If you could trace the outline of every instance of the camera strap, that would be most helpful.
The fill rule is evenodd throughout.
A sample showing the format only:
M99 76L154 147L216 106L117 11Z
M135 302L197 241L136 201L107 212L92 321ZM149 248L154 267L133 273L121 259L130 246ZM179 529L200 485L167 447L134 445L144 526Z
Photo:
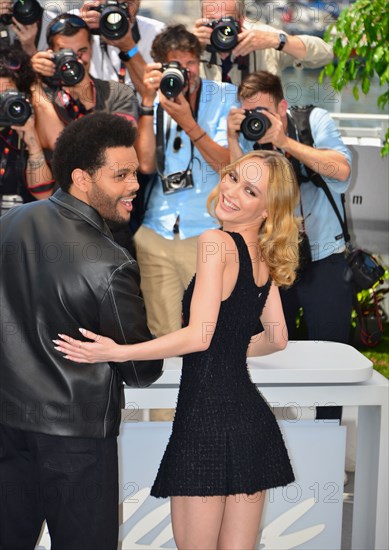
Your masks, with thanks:
M168 144L170 137L170 122L169 120L165 136L164 131L164 111L161 105L159 103L157 109L156 144L156 152L157 170L158 174L161 178L165 177L164 171L165 169L165 157L166 145ZM192 141L190 141L191 145L191 154L189 162L185 170L182 174L179 181L181 181L185 178L193 163L194 153L194 145ZM200 84L197 95L193 116L196 122L197 122L202 86L202 82L200 79Z
M320 175L307 166L303 165L308 176L303 175L301 169L301 164L298 160L291 156L286 158L291 162L296 174L299 183L303 183L311 180L315 185L323 190L337 217L341 227L346 244L350 242L350 236L348 228L347 218L345 208L345 194L341 193L344 219L342 217L332 194L325 180ZM314 143L309 122L309 114L313 107L312 105L305 108L295 108L291 110L291 115L288 114L288 134L291 138L304 144L313 147ZM304 117L304 121L299 120Z

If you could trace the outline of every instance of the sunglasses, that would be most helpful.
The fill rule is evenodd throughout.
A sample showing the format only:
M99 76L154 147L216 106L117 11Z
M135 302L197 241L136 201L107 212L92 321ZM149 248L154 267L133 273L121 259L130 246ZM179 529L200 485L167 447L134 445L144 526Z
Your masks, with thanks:
M62 18L55 22L52 26L48 28L47 33L47 38L51 36L55 35L61 32L68 26L73 27L71 28L78 29L87 28L87 25L84 20L79 17L75 15L69 16L71 17Z

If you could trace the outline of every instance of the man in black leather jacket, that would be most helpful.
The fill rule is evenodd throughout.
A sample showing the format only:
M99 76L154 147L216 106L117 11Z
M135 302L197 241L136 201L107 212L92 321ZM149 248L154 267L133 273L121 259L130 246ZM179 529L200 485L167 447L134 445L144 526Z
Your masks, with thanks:
M74 365L55 350L52 341L61 331L79 336L77 328L83 326L108 335L121 343L141 342L152 338L146 324L144 304L139 291L139 274L137 264L127 251L113 242L109 228L129 221L133 199L139 186L136 178L137 158L133 147L136 131L127 120L116 115L97 113L82 118L68 126L59 137L53 160L54 177L61 188L50 199L12 209L0 219L2 273L0 284L1 318L0 405L0 548L34 549L44 518L47 522L54 549L116 550L118 537L118 475L117 446L123 381L132 386L148 386L161 375L162 361L131 362L116 364Z

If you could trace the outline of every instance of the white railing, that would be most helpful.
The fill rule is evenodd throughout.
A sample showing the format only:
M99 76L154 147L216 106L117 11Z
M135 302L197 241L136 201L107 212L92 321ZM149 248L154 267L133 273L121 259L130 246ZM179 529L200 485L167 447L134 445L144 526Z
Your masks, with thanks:
M378 138L382 144L389 125L389 115L383 114L368 114L342 113L334 112L330 114L336 122L343 137L352 138Z

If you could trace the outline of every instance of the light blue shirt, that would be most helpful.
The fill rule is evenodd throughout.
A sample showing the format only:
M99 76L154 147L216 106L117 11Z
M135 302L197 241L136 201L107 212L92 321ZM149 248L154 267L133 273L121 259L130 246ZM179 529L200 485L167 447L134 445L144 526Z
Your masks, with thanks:
M341 225L324 191L313 183L309 181L300 185L301 200L305 223L305 229L310 242L313 261L320 260L344 249L345 243ZM333 149L344 155L351 169L351 152L343 142L339 131L328 111L320 108L314 108L310 114L310 124L315 149ZM345 181L341 181L335 178L323 177L329 187L342 218L344 218L341 196L347 189L351 180L351 171L349 178ZM254 142L247 141L241 134L239 138L240 145L244 153L252 151ZM302 217L300 205L296 209L296 216Z
M219 181L219 175L204 159L194 144L194 157L191 169L194 183L194 188L177 191L171 194L163 194L161 178L158 176L153 188L146 212L143 224L165 238L174 239L173 227L179 215L179 234L181 239L197 236L207 229L218 227L218 222L208 214L206 204L209 194ZM202 86L200 97L197 121L202 130L206 132L214 141L223 147L227 147L227 116L231 108L237 106L236 95L237 88L233 84L202 80ZM191 141L184 131L176 132L177 123L164 112L164 128L165 142L167 127L170 122L170 136L165 151L165 175L186 170L191 156ZM174 141L178 134L181 138L182 146L178 152L174 152L173 145ZM156 133L156 111L158 101L155 105L154 128Z

